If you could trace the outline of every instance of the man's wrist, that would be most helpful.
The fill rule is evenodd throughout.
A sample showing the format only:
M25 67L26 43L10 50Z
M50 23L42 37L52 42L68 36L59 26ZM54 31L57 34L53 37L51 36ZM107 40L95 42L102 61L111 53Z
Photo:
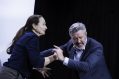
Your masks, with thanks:
M69 61L69 58L67 57L65 57L63 63L66 67L67 66Z

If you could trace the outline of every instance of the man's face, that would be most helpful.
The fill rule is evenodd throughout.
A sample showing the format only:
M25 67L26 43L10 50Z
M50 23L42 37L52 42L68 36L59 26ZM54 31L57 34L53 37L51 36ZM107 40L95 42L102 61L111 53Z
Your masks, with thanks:
M87 38L87 35L85 30L80 30L76 32L71 35L71 38L74 45L75 46L79 48L82 48L80 47L84 46L85 43Z

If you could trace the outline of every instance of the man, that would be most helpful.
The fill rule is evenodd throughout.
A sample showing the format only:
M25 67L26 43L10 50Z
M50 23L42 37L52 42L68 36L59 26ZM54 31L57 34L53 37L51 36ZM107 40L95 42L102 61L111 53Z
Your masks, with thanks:
M78 74L78 79L111 79L111 77L108 71L104 58L103 52L103 48L101 44L97 41L91 38L87 37L87 33L85 25L82 23L77 22L77 23L72 24L70 28L69 29L69 34L71 38L71 40L70 40L65 44L60 47L56 46L53 47L56 47L52 50L55 52L56 52L59 59L58 60L62 61L64 65L77 72L75 73ZM69 56L68 57L64 57L63 53L68 53Z
M2 65L1 63L1 59L0 61L0 69Z

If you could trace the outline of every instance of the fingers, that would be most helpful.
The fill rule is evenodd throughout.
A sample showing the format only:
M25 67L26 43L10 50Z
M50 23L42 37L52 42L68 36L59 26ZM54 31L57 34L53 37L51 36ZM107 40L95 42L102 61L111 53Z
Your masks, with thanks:
M44 78L49 77L49 74L48 76L47 72L42 71L41 73Z
M53 55L56 56L57 56L57 53L55 51Z
M53 55L54 60L58 60L57 53L55 51Z
M55 45L52 45L57 49L61 48Z
M46 77L50 77L49 76L47 72L43 72L44 76L43 74L44 78Z
M55 48L51 50L54 51L52 52L56 53L57 49Z
M50 68L46 67L42 68L47 71L49 70L53 70Z
M39 72L52 70L53 69L46 67L42 67L44 68L32 68L35 70L39 71Z
M55 45L53 45L54 47L54 49L52 49L53 52L57 54L58 51L61 51L61 48Z
M32 68L34 69L41 73L44 78L49 77L50 73L47 71L51 70L51 68L45 67L41 68Z
M44 72L41 72L41 73L43 77L44 79L45 77Z
M55 52L59 50L61 50L61 48L55 45L52 46L56 47L52 50Z

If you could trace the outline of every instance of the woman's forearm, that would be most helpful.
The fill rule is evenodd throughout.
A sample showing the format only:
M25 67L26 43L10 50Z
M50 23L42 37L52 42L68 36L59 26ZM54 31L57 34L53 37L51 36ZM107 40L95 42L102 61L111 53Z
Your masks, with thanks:
M44 67L45 66L46 66L56 60L57 60L57 58L56 54L52 54L54 55L51 55L47 57L45 57Z

